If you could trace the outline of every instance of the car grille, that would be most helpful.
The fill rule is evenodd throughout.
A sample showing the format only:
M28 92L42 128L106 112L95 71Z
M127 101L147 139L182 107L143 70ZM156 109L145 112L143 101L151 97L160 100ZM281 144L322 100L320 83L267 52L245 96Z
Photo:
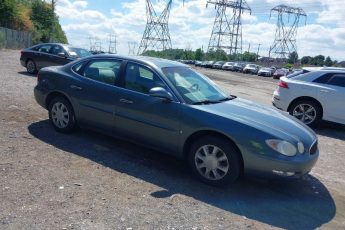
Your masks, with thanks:
M318 143L316 140L312 145L309 150L310 155L314 155L317 151L318 147Z

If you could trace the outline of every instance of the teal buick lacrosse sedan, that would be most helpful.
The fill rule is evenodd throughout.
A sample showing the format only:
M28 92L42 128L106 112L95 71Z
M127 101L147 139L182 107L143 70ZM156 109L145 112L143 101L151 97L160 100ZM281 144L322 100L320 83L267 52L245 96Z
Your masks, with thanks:
M64 66L43 68L38 75L38 82L34 92L36 101L49 111L50 123L57 131L67 133L72 131L76 126L96 130L120 138L141 144L161 152L174 155L188 161L191 169L196 176L204 182L213 185L225 185L233 182L243 173L250 173L292 178L299 178L308 173L316 163L319 155L317 137L311 129L289 115L272 108L226 94L214 83L206 77L183 64L167 60L141 56L135 57L128 57L113 55L96 55L77 60Z

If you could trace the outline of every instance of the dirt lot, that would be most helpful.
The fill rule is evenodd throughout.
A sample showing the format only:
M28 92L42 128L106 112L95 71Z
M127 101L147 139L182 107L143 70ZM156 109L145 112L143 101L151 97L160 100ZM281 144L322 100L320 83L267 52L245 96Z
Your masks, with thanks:
M319 138L321 154L318 163L309 176L302 180L291 182L282 182L246 177L229 188L223 189L209 187L195 180L190 174L184 163L148 149L88 131L79 131L70 135L65 135L54 132L47 122L47 112L36 104L33 95L33 88L36 82L35 76L27 75L19 63L19 51L0 51L0 192L0 229L247 229L264 229L278 228L291 229L345 229L345 127L337 125L323 124L316 129ZM201 70L211 77L225 89L235 95L269 105L271 96L277 82L273 80L219 71Z

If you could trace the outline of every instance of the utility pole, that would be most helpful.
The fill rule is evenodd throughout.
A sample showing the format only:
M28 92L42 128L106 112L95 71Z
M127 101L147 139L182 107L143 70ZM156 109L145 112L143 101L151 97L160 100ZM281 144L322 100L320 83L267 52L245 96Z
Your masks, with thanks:
M249 42L248 49L248 53L250 53L250 49L251 45Z
M257 56L257 61L259 57L260 46L263 45L259 43L258 45Z
M137 42L133 42L129 41L128 44L128 46L129 50L128 55L133 55L134 56L135 55L135 51L137 46Z
M55 9L57 2L57 0L53 0L51 1L52 9L52 21L51 30L49 38L50 42L54 42L55 38L54 40L53 36L55 32Z

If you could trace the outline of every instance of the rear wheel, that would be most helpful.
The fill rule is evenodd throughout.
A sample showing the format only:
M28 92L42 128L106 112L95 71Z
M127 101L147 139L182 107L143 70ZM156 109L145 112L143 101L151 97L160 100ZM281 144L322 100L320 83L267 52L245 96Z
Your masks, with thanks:
M241 162L240 158L239 153L232 143L222 138L214 136L209 136L196 141L192 146L190 150L189 157L189 163L191 168L193 172L199 179L205 183L216 186L222 186L230 184L236 181L240 175L241 171Z
M37 73L37 69L36 64L33 60L29 59L27 62L26 67L28 73L33 74Z
M49 105L49 117L51 125L53 126L55 130L59 132L66 133L73 131L75 129L76 125L75 115L73 109L71 105L65 98L61 97L57 97L53 99L52 100Z
M310 126L314 125L320 121L322 117L322 109L319 104L311 100L301 100L294 102L290 107L288 113L301 121L305 124Z

